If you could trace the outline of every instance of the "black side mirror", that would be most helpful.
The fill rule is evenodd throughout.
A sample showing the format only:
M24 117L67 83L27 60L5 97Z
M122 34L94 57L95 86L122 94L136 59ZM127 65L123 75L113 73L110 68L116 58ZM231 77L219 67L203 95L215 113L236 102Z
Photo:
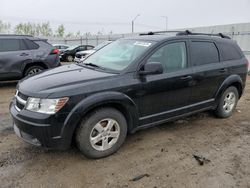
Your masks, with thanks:
M149 62L147 63L143 66L139 72L139 75L143 75L162 74L163 72L163 67L161 63L159 62Z

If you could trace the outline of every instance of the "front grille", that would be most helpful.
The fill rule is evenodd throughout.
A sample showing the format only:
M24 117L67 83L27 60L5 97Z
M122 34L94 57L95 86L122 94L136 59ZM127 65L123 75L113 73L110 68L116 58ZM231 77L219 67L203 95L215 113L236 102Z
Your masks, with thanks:
M18 91L17 91L15 96L16 100L16 105L15 106L18 111L22 111L20 110L24 109L25 106L28 98L29 97L23 94Z
M26 100L27 102L28 96L25 95L20 92L17 92L17 95L24 100Z

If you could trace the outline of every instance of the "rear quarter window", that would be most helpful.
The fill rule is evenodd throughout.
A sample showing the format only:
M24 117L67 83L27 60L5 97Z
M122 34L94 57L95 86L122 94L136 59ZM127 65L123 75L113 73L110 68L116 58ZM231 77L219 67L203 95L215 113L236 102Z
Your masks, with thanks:
M39 45L40 48L53 49L54 47L52 45L45 41L41 40L35 40L34 42L38 45Z
M191 54L193 65L196 66L208 64L215 63L219 62L219 54L218 50L216 46L213 42L201 41L192 41L191 44Z
M238 46L236 46L233 44L223 43L219 43L218 46L220 50L221 56L223 61L231 60L235 60L243 58L242 57L242 55Z
M30 40L26 39L25 42L28 47L30 50L37 49L39 48L39 45L34 42Z

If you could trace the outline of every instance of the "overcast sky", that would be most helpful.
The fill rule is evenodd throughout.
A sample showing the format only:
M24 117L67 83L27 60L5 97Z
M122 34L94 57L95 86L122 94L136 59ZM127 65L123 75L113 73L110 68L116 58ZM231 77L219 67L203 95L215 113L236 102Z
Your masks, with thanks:
M50 22L52 27L55 28L60 24L64 24L68 32L74 32L81 31L81 33L91 32L96 33L99 31L106 33L113 31L113 33L127 33L131 32L131 22L137 14L141 14L135 21L135 32L141 31L162 30L166 29L166 19L161 16L168 16L168 29L173 29L189 27L193 27L237 23L250 22L250 0L1 0L0 11L0 20L9 22L13 25L19 22L33 22L37 23L46 21Z

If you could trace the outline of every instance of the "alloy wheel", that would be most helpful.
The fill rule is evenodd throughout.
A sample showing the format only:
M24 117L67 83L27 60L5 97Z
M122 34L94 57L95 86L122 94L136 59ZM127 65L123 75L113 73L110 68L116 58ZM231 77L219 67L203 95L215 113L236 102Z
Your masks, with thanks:
M236 101L236 97L234 92L229 92L225 97L224 101L223 108L224 109L226 113L230 113L233 109L235 105Z
M95 126L94 126L90 134L90 140L91 146L95 149L99 151L104 151L109 149L116 144L117 141L120 135L120 127L116 120L109 118L99 121Z

